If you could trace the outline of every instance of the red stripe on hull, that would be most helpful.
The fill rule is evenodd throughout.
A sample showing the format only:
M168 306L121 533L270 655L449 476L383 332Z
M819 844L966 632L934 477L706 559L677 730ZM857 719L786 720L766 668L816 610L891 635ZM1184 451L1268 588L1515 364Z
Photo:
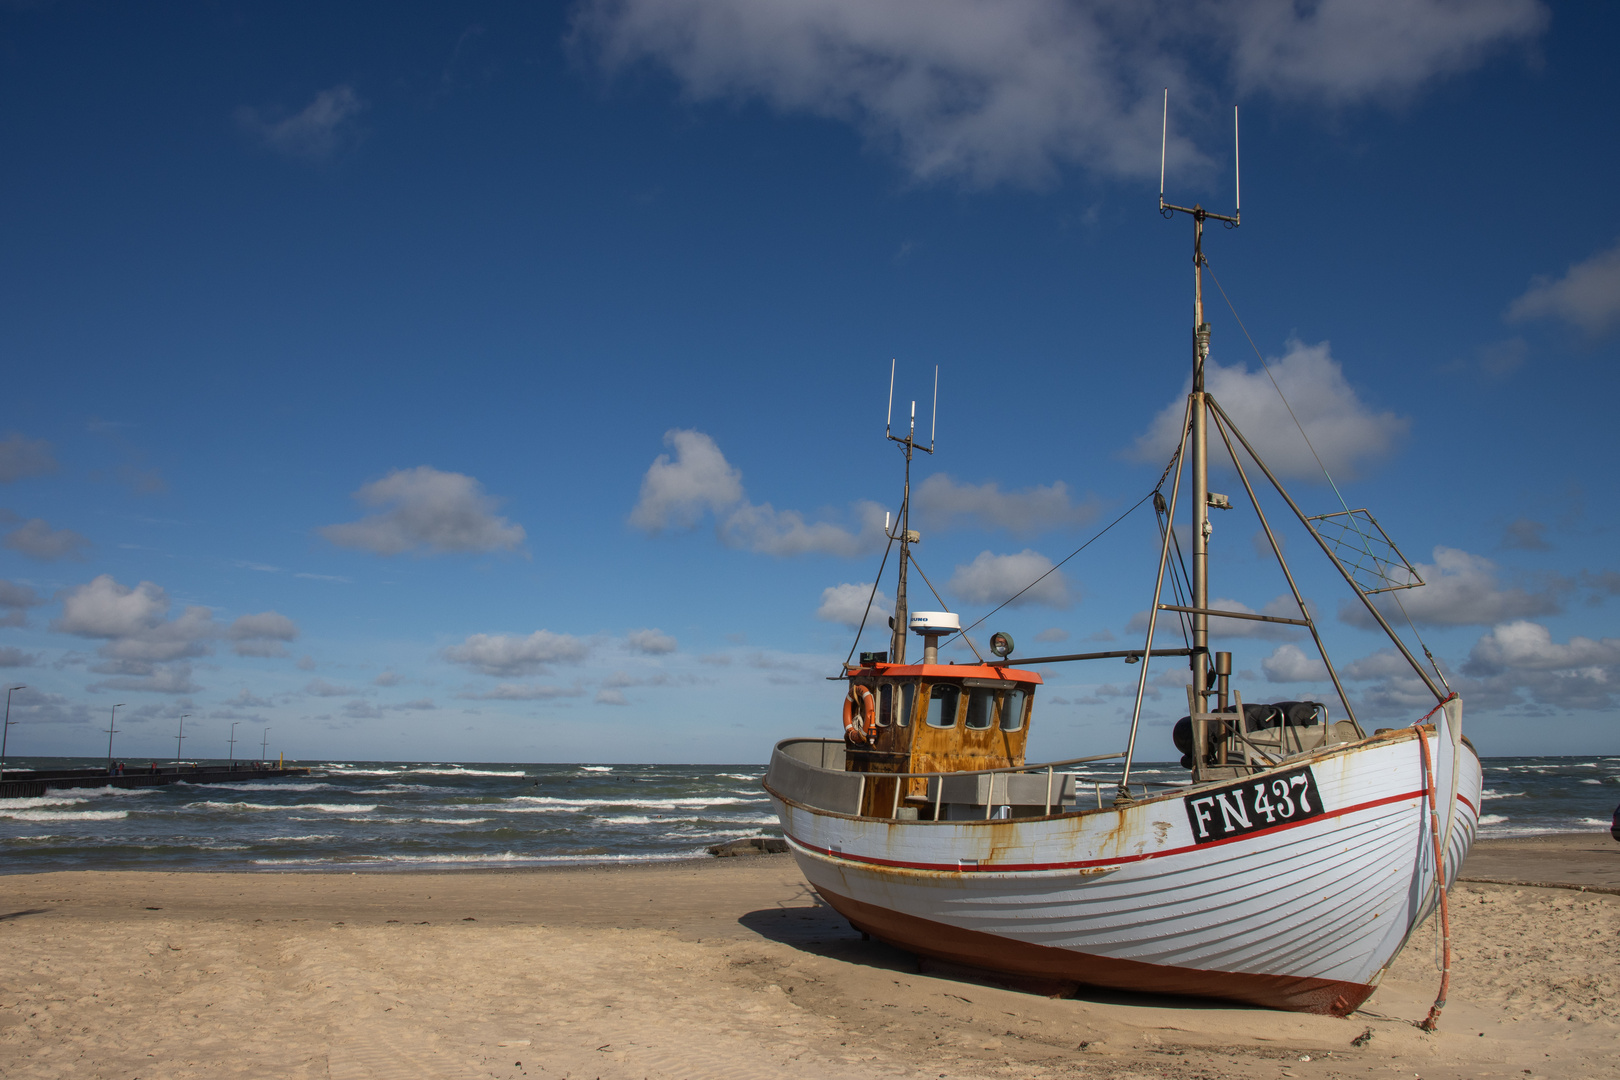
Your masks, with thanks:
M817 887L818 894L861 931L905 950L951 962L994 971L1141 992L1221 998L1270 1008L1343 1017L1356 1009L1374 990L1375 986L1316 978L1215 971L1144 963L1030 943L961 928L867 904Z

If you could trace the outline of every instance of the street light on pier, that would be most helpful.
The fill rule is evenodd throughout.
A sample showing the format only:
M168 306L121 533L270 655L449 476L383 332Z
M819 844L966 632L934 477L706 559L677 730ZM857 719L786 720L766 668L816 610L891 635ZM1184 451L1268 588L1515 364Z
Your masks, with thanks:
M230 767L234 770L234 741L235 743L234 729L241 721L231 723L231 729L229 742L230 746Z
M112 746L113 742L113 736L116 732L115 721L117 708L124 707L124 703L119 703L112 706L110 717L108 733L109 735L109 742L107 762L109 775L113 774Z
M10 726L15 722L9 721L9 711L12 692L18 689L25 689L25 684L8 688L4 722L4 726L0 730L0 783L4 780L5 749Z
M175 764L177 772L181 769L181 745L184 737L183 732L183 720L192 714L183 714L179 719L177 734L177 744Z
M265 727L262 732L261 749L261 767L266 759L267 751L267 736L269 728Z

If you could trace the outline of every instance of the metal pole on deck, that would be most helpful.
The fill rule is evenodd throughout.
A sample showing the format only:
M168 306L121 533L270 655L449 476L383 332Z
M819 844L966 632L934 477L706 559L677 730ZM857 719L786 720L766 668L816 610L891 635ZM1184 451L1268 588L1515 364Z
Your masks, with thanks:
M235 738L234 733L234 729L240 722L232 722L229 741L230 753L230 768L234 770L234 744Z

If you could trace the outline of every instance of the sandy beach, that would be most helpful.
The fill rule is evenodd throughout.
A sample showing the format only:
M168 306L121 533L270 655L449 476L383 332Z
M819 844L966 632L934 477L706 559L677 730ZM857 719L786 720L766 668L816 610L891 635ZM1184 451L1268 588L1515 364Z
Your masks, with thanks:
M809 892L788 855L538 872L311 874L72 872L0 877L0 945L6 957L0 995L0 1076L96 1078L283 1077L381 1078L1030 1077L1620 1077L1620 844L1596 834L1479 842L1463 876L1452 895L1455 957L1452 990L1438 1035L1416 1030L1438 985L1432 929L1421 930L1364 1010L1344 1020L1095 991L1055 1000L940 970L857 934Z

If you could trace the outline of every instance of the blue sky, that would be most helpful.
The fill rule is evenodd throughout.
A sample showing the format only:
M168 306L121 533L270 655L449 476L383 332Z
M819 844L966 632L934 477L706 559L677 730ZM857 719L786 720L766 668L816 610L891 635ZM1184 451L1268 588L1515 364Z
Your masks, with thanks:
M554 5L10 4L0 10L0 349L8 379L0 427L0 657L14 694L12 754L97 754L117 702L120 756L167 755L184 714L190 755L224 754L228 732L296 758L759 762L777 738L834 729L838 667L881 556L881 514L899 504L899 458L881 437L891 357L900 405L927 407L939 366L939 453L917 464L918 563L954 608L975 619L1150 491L1166 461L1162 416L1185 390L1191 316L1190 225L1155 214L1161 89L1171 87L1170 198L1231 208L1231 105L1242 108L1244 226L1208 235L1209 261L1352 507L1367 506L1432 583L1405 595L1406 608L1464 696L1483 753L1614 753L1620 642L1612 408L1620 315L1620 230L1604 210L1619 171L1612 11L1518 0L1353 4L1159 3L586 0ZM1141 510L983 628L1011 631L1025 655L1140 643L1157 544ZM1213 388L1314 514L1339 509L1227 307L1211 288ZM1409 723L1428 708L1294 526L1287 547L1367 726ZM1110 662L1048 669L1031 753L1056 758L1120 747L1135 669ZM1226 635L1247 701L1328 693L1296 636ZM1252 510L1216 517L1212 596L1262 611L1285 587L1256 554ZM1185 674L1157 666L1142 754L1165 759Z

